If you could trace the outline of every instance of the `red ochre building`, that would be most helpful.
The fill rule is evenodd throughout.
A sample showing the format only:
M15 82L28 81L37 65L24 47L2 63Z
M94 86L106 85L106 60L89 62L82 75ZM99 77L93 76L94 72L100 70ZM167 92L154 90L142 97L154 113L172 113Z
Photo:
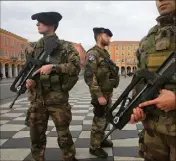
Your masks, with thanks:
M111 58L116 64L119 68L121 76L122 75L126 74L130 72L134 72L137 68L137 62L136 58L135 53L139 46L139 41L112 41L108 47L107 48L108 52L109 51Z
M72 42L72 43L79 53L80 59L81 69L85 69L84 68L86 57L86 52L82 45L77 43Z
M0 48L0 70L3 75L3 78L7 78L16 77L21 69L25 62L25 59L24 52L22 52L29 44L27 39L23 38L22 37L7 31L3 29L0 29L0 41L1 39Z
M0 48L0 71L3 75L3 78L9 78L16 77L21 69L25 63L26 59L25 60L24 49L29 46L30 42L26 39L13 33L12 33L0 28L0 41L1 39ZM72 42L72 43L79 53L80 54L81 64L82 69L83 69L85 61L86 52L82 46L81 44L76 43Z

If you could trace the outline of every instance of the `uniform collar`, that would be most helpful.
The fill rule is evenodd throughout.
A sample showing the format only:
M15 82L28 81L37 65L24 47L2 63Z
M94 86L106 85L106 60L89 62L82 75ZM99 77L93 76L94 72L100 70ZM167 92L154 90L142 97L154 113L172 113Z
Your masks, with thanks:
M176 13L174 12L175 13L171 13L161 16L160 16L155 20L157 21L159 26L164 27L162 26L173 25L175 24L176 26Z
M43 36L45 39L45 37L56 36L56 33L49 33Z

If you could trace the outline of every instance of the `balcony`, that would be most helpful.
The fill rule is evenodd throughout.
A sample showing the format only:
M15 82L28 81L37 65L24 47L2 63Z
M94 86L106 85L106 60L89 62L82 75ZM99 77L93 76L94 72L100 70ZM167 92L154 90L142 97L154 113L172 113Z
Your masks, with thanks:
M16 56L11 56L12 61L13 60L17 60L19 58Z

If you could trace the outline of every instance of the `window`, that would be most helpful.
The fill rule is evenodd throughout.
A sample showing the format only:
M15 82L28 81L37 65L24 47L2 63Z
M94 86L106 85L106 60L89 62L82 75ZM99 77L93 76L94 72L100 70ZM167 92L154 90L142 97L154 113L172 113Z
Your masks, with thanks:
M122 62L124 62L124 59L122 59Z
M18 49L19 47L19 43L17 41L16 46Z
M21 44L21 48L24 49L25 47L25 45L23 44Z
M21 55L21 59L24 60L24 57L25 59L23 52Z
M116 52L116 56L117 55L120 53Z
M128 46L128 50L130 50L130 46Z
M122 46L122 50L126 49L124 48L126 47Z
M8 55L8 51L6 50L4 50L4 55L7 56Z
M12 52L11 54L13 58L15 55L13 51Z
M134 49L135 51L138 47L134 45Z
M138 61L135 57L134 62L136 64L138 64Z
M123 55L124 55L123 51L122 54Z
M4 45L7 46L8 44L8 40L5 36L4 38Z
M128 55L130 55L130 52L128 52Z
M14 47L14 40L11 40L11 47Z
M118 45L116 45L116 50L118 50Z
M117 64L119 61L119 59L116 59Z

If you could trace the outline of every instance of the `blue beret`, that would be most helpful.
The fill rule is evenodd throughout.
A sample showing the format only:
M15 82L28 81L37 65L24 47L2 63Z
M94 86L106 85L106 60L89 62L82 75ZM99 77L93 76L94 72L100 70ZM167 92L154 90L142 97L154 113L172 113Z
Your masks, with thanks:
M108 36L112 37L113 36L112 32L108 29L102 27L98 28L96 27L92 29L94 30L93 31L95 35L102 33L106 33Z
M56 12L40 12L42 13L37 13L31 16L32 21L33 20L37 20L42 23L46 25L51 25L56 24L62 19L62 15L60 13Z

